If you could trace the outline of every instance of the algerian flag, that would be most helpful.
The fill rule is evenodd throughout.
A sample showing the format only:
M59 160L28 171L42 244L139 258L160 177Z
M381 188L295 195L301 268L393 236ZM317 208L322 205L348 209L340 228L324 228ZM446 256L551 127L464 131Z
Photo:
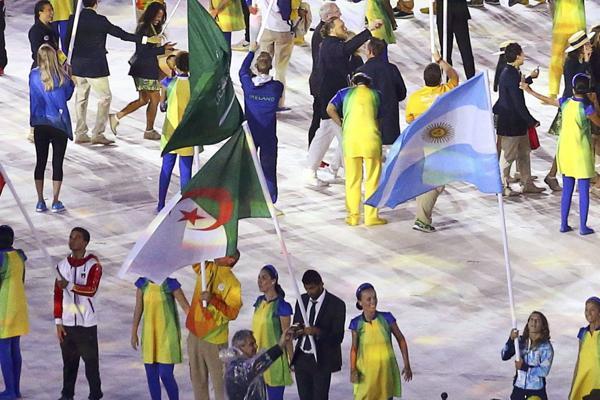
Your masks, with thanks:
M243 131L239 129L200 170L183 190L181 194L172 199L147 228L128 255L120 271L121 278L128 272L144 276L156 282L161 282L176 270L185 266L227 255L234 255L237 248L238 230L238 220L251 217L264 218L271 217L262 191Z
M176 149L198 145L206 145L218 143L234 134L243 121L243 112L235 94L229 71L230 67L231 53L229 46L225 40L223 34L210 15L196 0L188 0L188 31L191 97L181 121L163 150L163 155Z

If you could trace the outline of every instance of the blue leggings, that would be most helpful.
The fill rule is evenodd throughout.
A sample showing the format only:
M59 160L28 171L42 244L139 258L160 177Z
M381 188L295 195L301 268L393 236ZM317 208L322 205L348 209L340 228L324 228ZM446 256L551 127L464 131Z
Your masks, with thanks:
M152 400L161 400L161 391L160 380L163 383L169 400L178 400L179 398L178 386L173 374L174 368L174 364L168 364L155 363L151 364L144 364L150 393Z
M591 234L595 231L587 226L587 222L589 207L589 201L590 179L578 179L580 217L580 233L583 235ZM568 217L570 210L572 196L575 185L575 178L563 175L563 189L561 201L561 223L560 232L567 232L573 229L568 224Z
M268 400L283 400L285 386L271 386L267 385L267 394Z
M16 336L10 338L0 339L0 365L5 385L5 391L0 392L0 399L5 400L14 399L21 397L20 388L20 381L22 360L20 350L20 336Z
M168 153L163 156L159 182L159 197L157 209L160 211L165 205L165 201L173 169L177 158L177 154ZM193 156L179 156L180 185L182 190L185 187L191 178L191 172L193 161Z

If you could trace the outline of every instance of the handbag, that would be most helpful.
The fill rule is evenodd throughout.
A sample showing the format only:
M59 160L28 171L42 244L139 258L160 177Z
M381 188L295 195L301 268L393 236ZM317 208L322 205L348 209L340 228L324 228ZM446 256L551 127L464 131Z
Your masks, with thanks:
M539 148L540 144L537 132L535 128L536 127L531 127L529 128L528 129L528 134L530 146L531 150L535 150Z

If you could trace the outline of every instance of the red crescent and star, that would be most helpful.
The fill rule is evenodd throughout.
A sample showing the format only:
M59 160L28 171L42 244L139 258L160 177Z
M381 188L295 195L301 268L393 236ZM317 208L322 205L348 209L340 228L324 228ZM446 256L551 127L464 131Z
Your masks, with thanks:
M231 219L233 212L233 202L230 193L226 189L220 188L202 188L198 189L194 189L187 192L182 196L182 200L190 198L198 198L198 197L210 199L218 203L219 205L219 213L214 223L206 228L196 228L199 230L205 231L217 229L218 227L227 223ZM198 208L195 208L190 211L179 210L183 216L177 221L189 221L194 227L197 220L205 219L205 217L198 214Z

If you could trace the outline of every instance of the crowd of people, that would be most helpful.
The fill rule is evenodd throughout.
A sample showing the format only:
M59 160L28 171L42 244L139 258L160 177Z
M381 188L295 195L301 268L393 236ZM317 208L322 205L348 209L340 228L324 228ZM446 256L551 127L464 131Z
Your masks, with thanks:
M136 299L131 335L131 347L141 349L151 399L161 399L161 381L169 399L179 399L173 365L183 362L178 304L185 315L190 376L195 400L214 399L283 400L286 387L295 380L301 400L328 399L332 374L341 370L346 307L343 301L325 289L321 275L310 269L301 278L306 291L301 300L307 314L303 319L299 306L287 303L275 266L264 265L257 276L259 296L253 306L252 330L238 330L229 346L229 322L236 319L242 307L241 286L233 271L240 253L206 262L206 290L202 290L198 264L193 269L199 277L190 303L177 280L169 278L160 284L141 276L135 283ZM138 24L134 33L126 32L98 13L98 0L85 0L75 29L74 4L69 0L39 0L34 7L34 23L29 32L33 63L29 79L31 136L37 155L34 178L38 198L36 212L49 211L44 199L44 173L52 145L53 213L66 211L59 196L63 179L63 162L68 142L111 145L115 140L104 135L107 128L116 136L121 119L141 108L147 109L143 139L160 140L163 149L181 120L190 98L189 55L164 37L167 8L163 1L137 1ZM405 123L411 124L431 107L435 99L459 86L459 75L451 65L452 43L456 38L467 79L476 73L469 32L469 6L482 7L483 1L448 0L448 33L443 33L443 1L435 4L440 44L447 36L448 60L432 49L433 61L423 68L423 87L409 94L398 67L390 59L387 46L395 43L396 18L411 18L413 1L400 0L394 8L388 0L366 0L366 29L350 33L335 2L324 2L310 42L313 62L309 82L313 103L305 176L305 186L318 189L344 181L348 226L387 224L376 208L360 203L376 191L388 147L401 136L399 104L406 99ZM561 98L550 92L548 97L531 88L539 68L526 77L521 71L526 55L519 42L502 42L493 86L500 96L492 109L496 120L498 154L505 197L543 192L531 174L530 159L540 122L527 109L524 92L558 108L552 130L558 133L557 155L544 181L552 191L562 191L560 232L572 231L568 219L574 187L578 185L580 214L579 231L583 236L594 232L587 222L591 190L600 190L594 159L600 147L600 25L588 32L575 22L553 53L554 71L557 58L567 56L560 65L565 87ZM246 29L243 41L231 47L248 52L239 71L247 121L257 147L272 203L277 203L277 115L291 110L286 104L286 73L295 45L303 45L311 10L298 0L211 1L208 10L230 46L232 33ZM84 359L91 400L102 398L99 364L95 299L103 272L98 258L86 250L91 234L78 226L69 236L70 254L55 267L54 316L64 364L61 400L73 400L79 360ZM392 313L378 310L375 286L365 282L356 289L358 315L349 322L353 342L347 358L355 399L385 400L401 396L401 377L410 382L412 375L407 342ZM9 307L0 307L0 364L6 388L0 399L20 399L20 337L28 332L27 304L23 285L25 254L13 248L14 233L9 226L0 226L0 301ZM512 399L546 399L546 380L554 358L548 321L540 311L532 312L522 335L514 329L502 351L502 359L509 360L519 350ZM569 400L586 400L600 389L600 299L592 296L585 304L586 326L579 331L580 347ZM130 71L139 97L115 113L111 113L110 71L106 55L107 34L135 44ZM156 210L164 208L172 171L179 155L180 184L182 189L190 179L194 148L185 148L163 155ZM417 209L413 229L427 234L435 231L431 216L442 186L416 197ZM7 64L4 48L4 0L0 2L0 76ZM96 121L90 132L86 120L90 90L98 97ZM68 102L75 92L75 130L72 126ZM339 145L329 164L324 159L335 137ZM159 109L166 113L161 133L154 128ZM251 22L260 17L265 30L258 38ZM553 25L562 26L561 4L556 4ZM401 370L396 360L392 337L397 341L403 361ZM562 174L562 188L555 175ZM510 172L516 161L516 175ZM512 188L519 181L522 190Z

